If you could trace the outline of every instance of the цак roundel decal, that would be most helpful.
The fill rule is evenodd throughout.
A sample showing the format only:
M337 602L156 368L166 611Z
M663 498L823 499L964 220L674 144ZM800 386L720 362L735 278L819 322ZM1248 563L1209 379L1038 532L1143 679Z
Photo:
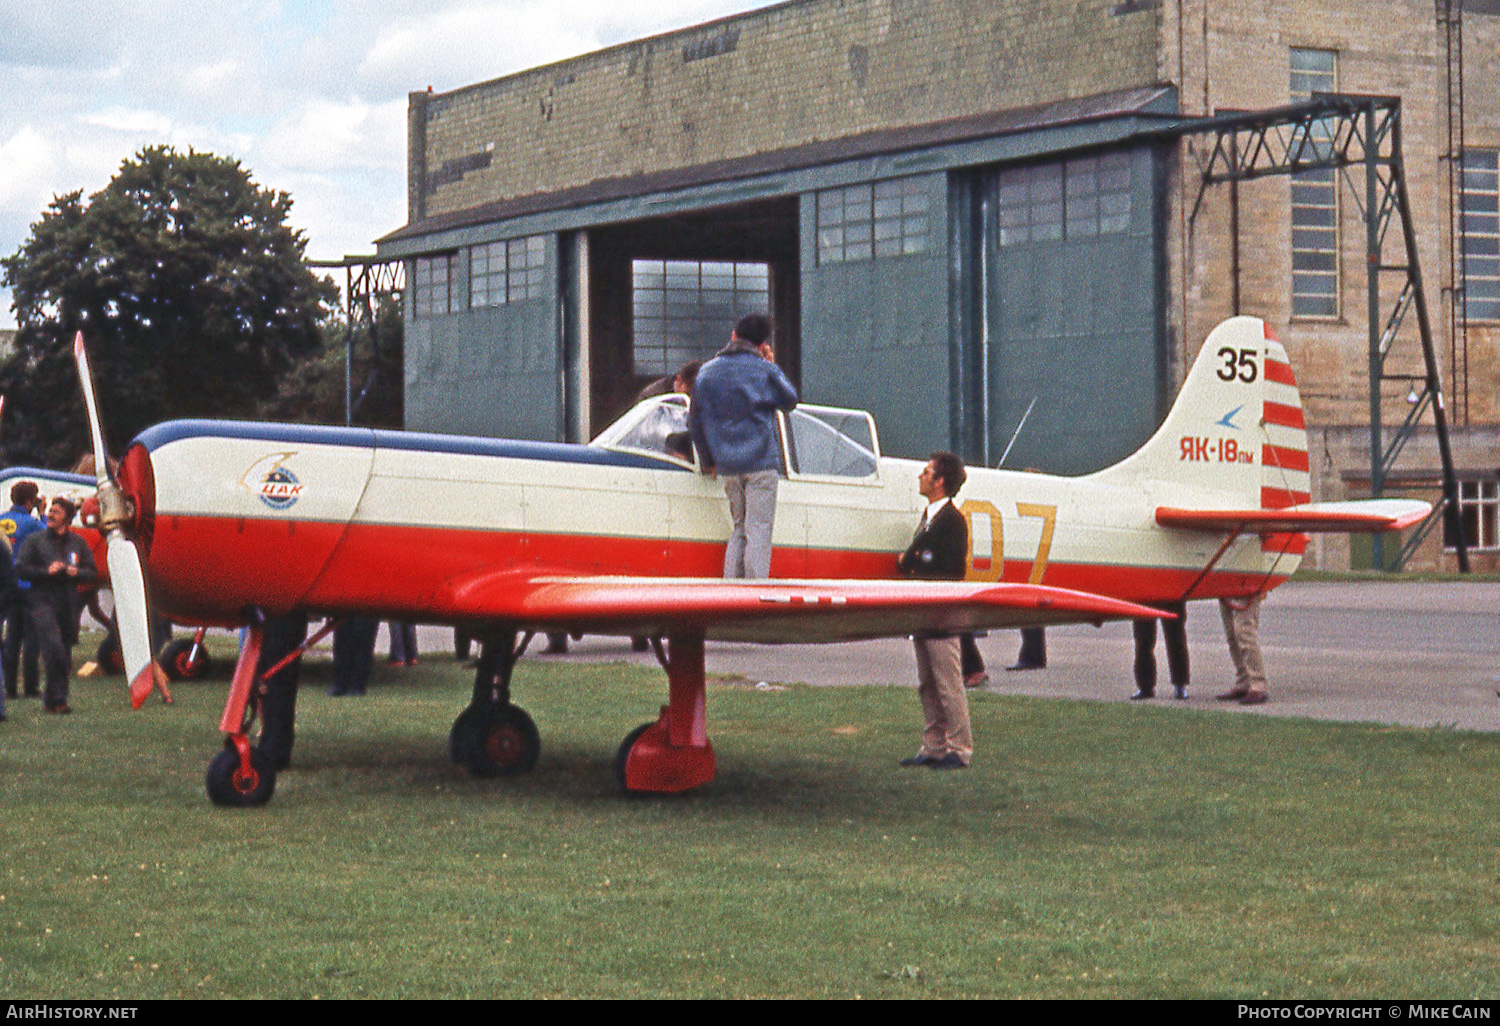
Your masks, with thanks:
M267 506L275 510L285 510L295 504L301 496L303 486L285 463L295 454L291 452L281 452L265 457L253 464L242 477L242 483L247 490L254 494Z

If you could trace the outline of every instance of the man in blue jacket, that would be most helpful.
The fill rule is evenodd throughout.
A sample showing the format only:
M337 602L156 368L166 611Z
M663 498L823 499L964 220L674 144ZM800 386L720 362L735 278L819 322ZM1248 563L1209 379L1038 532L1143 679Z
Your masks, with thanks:
M37 651L34 640L28 638L25 631L26 611L23 594L30 584L19 581L20 590L1 612L4 625L4 647L0 662L6 697L16 697L22 668L21 659L23 646L27 649L24 667L25 695L35 696L40 693ZM12 508L0 516L0 531L8 540L12 556L19 552L20 546L30 534L44 529L43 522L32 513L40 502L38 484L22 480L11 487Z
M733 524L724 560L724 577L769 578L780 452L775 412L792 410L798 403L798 393L774 361L771 317L759 312L739 318L728 345L700 369L691 394L689 426L704 472L717 476L724 484Z

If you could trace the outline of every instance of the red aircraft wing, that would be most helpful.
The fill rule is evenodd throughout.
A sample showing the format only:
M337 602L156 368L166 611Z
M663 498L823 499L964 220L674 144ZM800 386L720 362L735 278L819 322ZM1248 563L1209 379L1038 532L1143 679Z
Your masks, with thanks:
M508 572L477 576L455 584L436 602L438 607L476 620L508 622L539 630L568 630L590 633L662 635L685 629L701 629L711 639L780 643L838 642L932 631L950 632L1161 616L1161 611L1095 594L1045 586L1023 584L901 580L736 580L696 578L540 575L524 577Z
M1371 499L1306 504L1276 509L1254 509L1220 510L1158 507L1155 514L1156 522L1165 527L1222 532L1235 530L1254 534L1276 534L1292 532L1371 533L1403 529L1419 522L1431 512L1431 505L1419 500Z

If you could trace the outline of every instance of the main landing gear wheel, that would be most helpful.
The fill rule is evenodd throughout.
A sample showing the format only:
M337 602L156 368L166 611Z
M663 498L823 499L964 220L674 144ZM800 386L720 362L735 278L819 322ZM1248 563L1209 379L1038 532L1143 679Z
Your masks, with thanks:
M205 646L198 645L197 657L193 658L194 640L185 638L172 641L163 651L160 661L169 679L174 681L183 680L194 680L206 677L211 671L212 661Z
M100 642L95 655L95 662L108 673L112 675L117 675L124 672L124 660L118 638L111 632Z
M540 750L539 732L530 716L523 710L512 704L488 709L470 706L457 718L450 734L450 755L454 762L466 766L472 775L479 777L512 776L529 772L536 763Z
M213 803L220 806L245 807L265 804L271 798L275 784L275 769L270 759L257 748L250 748L250 771L242 773L238 751L232 746L228 746L214 756L209 765L205 777L207 794Z
M635 744L657 721L650 721L639 726L626 735L618 749L614 760L613 769L614 779L621 790L628 794L639 793L631 791L627 786L626 779L626 766L631 751Z

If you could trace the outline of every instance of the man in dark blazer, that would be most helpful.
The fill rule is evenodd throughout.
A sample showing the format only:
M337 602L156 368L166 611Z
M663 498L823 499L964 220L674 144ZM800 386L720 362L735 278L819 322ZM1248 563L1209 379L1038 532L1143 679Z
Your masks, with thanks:
M902 766L925 766L943 770L967 768L972 755L972 738L962 670L959 635L934 633L914 636L921 702L926 722L919 754L900 761ZM918 489L929 502L910 547L898 558L897 569L904 577L959 580L965 575L968 553L967 520L951 501L967 478L961 459L950 452L934 452L919 477Z

